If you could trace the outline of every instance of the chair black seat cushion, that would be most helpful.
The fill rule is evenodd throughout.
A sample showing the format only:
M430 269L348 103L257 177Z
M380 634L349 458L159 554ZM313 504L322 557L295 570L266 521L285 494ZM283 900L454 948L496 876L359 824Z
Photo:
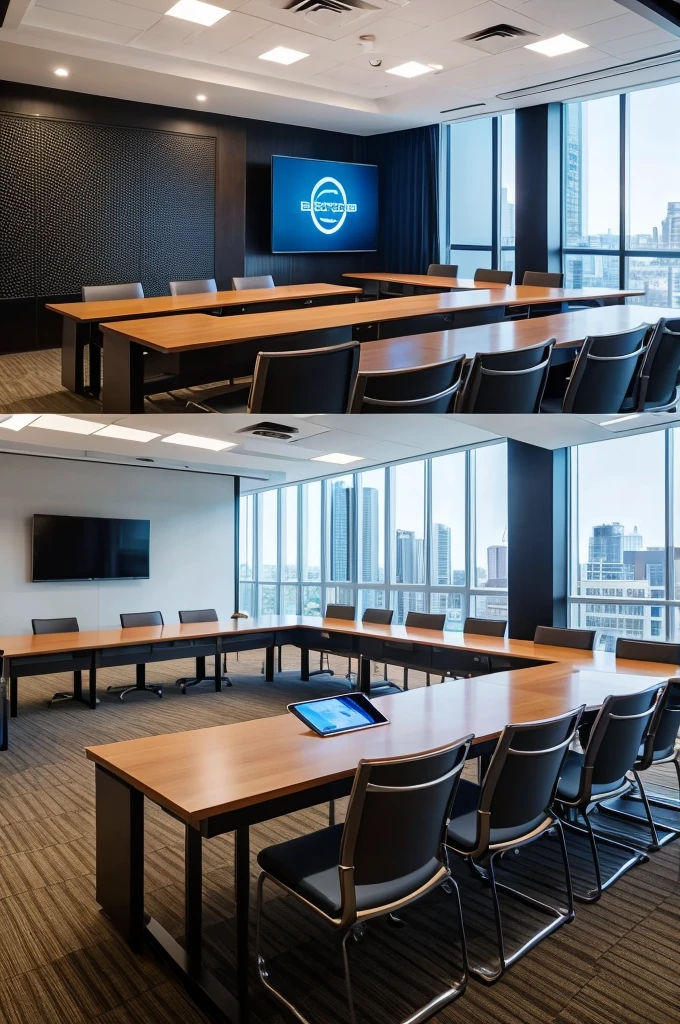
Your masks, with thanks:
M563 765L556 795L557 800L573 801L577 798L580 786L581 773L584 761L584 754L574 751L569 751ZM591 792L594 799L616 791L625 783L625 776L610 783L593 784Z
M330 916L337 917L341 910L341 899L338 867L343 825L339 824L262 850L258 856L258 864L263 870ZM361 911L383 906L407 896L432 879L442 866L437 858L433 858L424 868L393 881L356 887L357 910Z
M467 779L462 779L459 785L448 830L448 841L455 850L470 851L477 846L477 812L481 787ZM537 818L518 827L506 828L492 828L490 832L490 846L519 840L546 821L546 814L541 814Z

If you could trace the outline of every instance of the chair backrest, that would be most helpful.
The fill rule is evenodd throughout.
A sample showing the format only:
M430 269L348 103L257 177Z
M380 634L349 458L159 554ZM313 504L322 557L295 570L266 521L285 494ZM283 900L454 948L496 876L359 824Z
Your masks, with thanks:
M187 610L179 611L179 621L181 624L188 623L194 623L213 622L218 621L218 616L215 609L199 609L197 610Z
M257 356L248 406L248 413L304 413L312 406L319 413L347 413L355 386L360 356L360 342L353 341L339 345L323 348L270 353L260 352Z
M634 660L655 662L676 665L680 665L680 644L670 643L659 641L638 641L619 637L616 642L615 653L616 657Z
M538 626L536 628L533 643L538 644L584 650L593 650L596 634L596 630L588 630L556 627Z
M120 613L121 626L125 628L163 625L164 624L162 615L160 611L150 611L152 612L132 613Z
M477 282L483 282L496 283L506 285L512 285L513 271L496 270L481 268L475 271L474 280Z
M55 633L64 633L79 632L78 618L72 617L65 618L32 619L32 631L34 635L50 634Z
M170 294L175 296L191 294L212 293L217 292L217 285L215 279L201 279L190 281L170 281L169 286Z
M260 275L262 276L242 277L232 277L232 288L235 290L243 290L265 288L273 288L275 287L272 275Z
M525 271L522 282L523 285L541 287L562 288L564 283L564 274L562 273Z
M474 358L465 383L456 405L456 413L538 413L548 377L551 356L556 339L551 339L543 343L507 353L478 353Z
M427 613L415 611L408 611L404 625L434 630L443 631L446 623L446 613Z
M391 625L394 613L393 609L373 608L366 608L362 617L362 622Z
M626 774L637 761L640 747L649 727L659 695L659 685L655 685L643 691L630 695L611 695L606 698L592 727L585 752L579 787L578 797L572 802L582 805L590 802L593 786L606 786L613 790L624 784Z
M458 274L458 265L442 264L433 264L428 265L427 276L435 276L456 278Z
M463 633L500 637L504 637L507 626L507 620L478 618L476 617L467 617L464 622L463 629Z
M378 375L358 375L350 409L350 413L384 413L388 412L443 413L452 412L456 398L461 386L465 357L460 356L437 364L394 370Z
M633 330L607 335L587 337L581 346L566 388L562 408L562 413L613 414L619 412L635 380L643 358L650 331L649 324L643 324Z
M119 299L128 299L143 298L144 294L142 284L138 282L134 283L130 283L110 285L86 286L82 286L81 293L82 301L103 301Z
M674 755L676 739L680 730L680 679L674 677L667 682L657 702L645 739L642 753L639 757L636 769L645 770L656 760Z
M680 319L672 320L661 318L652 331L640 370L639 381L639 389L636 404L637 410L651 409L668 406L675 401L678 390L678 376L680 372Z
M500 736L481 786L477 816L477 847L488 847L490 829L515 829L533 825L541 815L549 816L564 759L575 734L585 705L554 718L528 723L507 725Z
M356 614L356 610L355 606L340 604L327 604L325 612L325 617L330 618L348 620L354 621Z
M418 754L359 762L347 810L340 850L340 881L342 897L342 918L353 917L354 887L404 879L404 891L395 895L404 897L432 881L441 870L444 859L443 842L453 801L472 738L472 735L444 747Z

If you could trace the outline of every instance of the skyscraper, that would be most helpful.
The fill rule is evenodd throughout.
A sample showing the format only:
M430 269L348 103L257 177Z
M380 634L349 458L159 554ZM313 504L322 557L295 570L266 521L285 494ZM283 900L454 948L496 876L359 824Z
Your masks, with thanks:
M585 207L586 201L586 191L584 187L584 168L586 164L586 155L584 151L587 122L587 106L581 103L568 103L565 108L565 218L566 240L568 245L578 245L583 236L587 219Z
M362 522L361 545L361 581L366 582L373 582L379 580L379 497L377 488L365 487L362 490Z
M588 563L596 562L623 563L624 537L624 526L618 523L595 525L589 543Z
M424 539L416 537L413 531L397 529L396 534L396 575L395 579L397 583L424 583ZM397 622L403 622L409 610L424 610L424 592L411 593L407 591L397 591L396 596L396 614Z
M347 485L344 480L335 480L331 488L330 531L330 567L332 580L346 580L350 578L351 558L351 521L353 488Z
M641 551L643 548L643 537L638 531L637 526L634 526L632 534L624 535L623 542L623 551Z
M433 536L434 546L433 550L434 564L433 568L434 582L439 585L451 586L451 527L436 522L433 526Z
M487 568L488 574L486 586L498 588L506 588L508 584L508 549L506 545L492 545L487 548Z
M667 216L662 222L662 243L664 248L680 249L680 202L668 202L667 207Z

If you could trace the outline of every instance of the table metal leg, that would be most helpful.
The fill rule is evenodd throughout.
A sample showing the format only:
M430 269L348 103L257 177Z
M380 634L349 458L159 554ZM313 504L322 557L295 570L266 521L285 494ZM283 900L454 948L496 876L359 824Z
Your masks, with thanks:
M61 381L63 386L73 392L81 395L86 393L84 378L84 353L85 347L89 342L91 326L89 323L80 323L64 316L62 332Z
M6 671L7 667L2 658L2 652L0 652L0 750L4 751L8 749L8 735L9 709L7 695Z
M17 717L18 713L18 681L17 677L10 677L9 682L9 712L11 717Z
M275 648L272 646L265 648L265 682L274 682L275 664Z
M302 681L308 681L310 677L309 660L309 649L303 647L300 652L301 664L300 672Z
M249 1017L249 912L250 890L250 857L249 826L243 826L236 829L235 836L235 875L236 923L237 998L239 1003L241 1024L247 1024Z
M103 413L144 413L144 354L141 346L104 331L104 368L103 391Z
M185 831L185 942L190 973L195 974L200 966L202 954L202 837L200 831L186 824Z
M371 663L370 659L364 657L360 657L359 662L359 684L361 692L366 694L370 694L370 669Z
M132 788L98 765L96 772L96 900L116 929L135 952L142 952L145 926L144 907L144 798L141 792Z
M96 661L95 655L93 654L91 666L89 670L89 706L91 709L95 709L97 704L96 689L97 682Z

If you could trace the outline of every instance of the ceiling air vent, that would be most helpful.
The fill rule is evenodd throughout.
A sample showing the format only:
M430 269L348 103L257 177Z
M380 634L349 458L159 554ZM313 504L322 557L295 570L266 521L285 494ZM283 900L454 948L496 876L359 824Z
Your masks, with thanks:
M262 421L255 424L239 429L235 433L248 435L259 438L264 438L284 441L288 442L294 439L295 435L299 433L299 428L270 421Z
M366 0L290 0L283 9L303 16L305 20L321 27L333 27L349 25L353 22L366 16L380 11L382 7Z
M538 34L518 27L503 23L470 34L458 40L461 44L468 45L485 53L496 54L520 46L526 45L526 39L538 39Z

